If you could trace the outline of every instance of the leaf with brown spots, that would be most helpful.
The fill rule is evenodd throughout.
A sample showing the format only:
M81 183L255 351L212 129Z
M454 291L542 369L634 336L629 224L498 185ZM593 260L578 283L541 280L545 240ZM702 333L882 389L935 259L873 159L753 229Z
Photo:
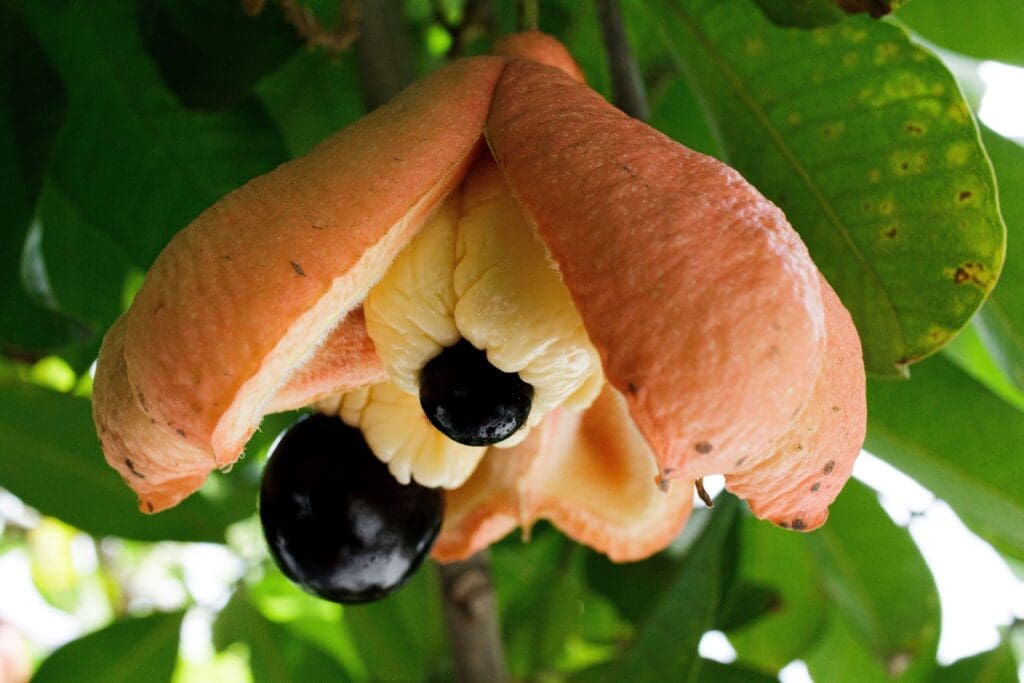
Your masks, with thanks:
M816 262L852 314L863 342L865 365L873 374L896 377L908 374L908 365L936 352L958 332L981 305L999 276L1005 245L1004 228L998 211L995 180L967 104L949 71L933 54L912 43L899 27L862 16L849 17L835 25L810 31L780 29L744 0L661 0L648 4L644 19L665 25L674 39L665 42L718 132L726 160L783 209L804 240ZM966 262L985 276L956 285L954 275Z
M845 12L849 14L867 13L874 18L879 18L888 14L898 7L900 3L893 0L836 0L836 4Z
M1000 181L1000 203L1008 233L1006 262L999 283L975 319L981 338L1003 372L1018 389L1024 390L1024 191L1024 146L997 135L987 128L982 128L983 139Z

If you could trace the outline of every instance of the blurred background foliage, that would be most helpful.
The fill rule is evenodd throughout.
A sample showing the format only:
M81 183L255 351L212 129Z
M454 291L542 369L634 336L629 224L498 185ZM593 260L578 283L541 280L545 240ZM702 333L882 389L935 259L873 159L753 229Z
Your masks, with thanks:
M173 510L151 517L136 513L134 497L103 461L89 412L90 369L105 330L130 302L146 270L172 235L223 194L309 148L366 112L371 84L362 60L358 2L329 0L0 0L0 400L0 559L26 560L37 596L16 604L73 615L78 631L27 647L38 681L438 681L452 678L435 566L428 564L403 591L377 604L345 608L316 600L291 586L268 559L254 515L260 469L270 443L295 415L270 416L231 474L215 474L198 494ZM868 449L932 491L1019 570L1024 554L1024 215L1024 148L977 123L979 59L1024 66L1024 6L1013 0L912 0L884 20L843 13L832 0L621 0L627 35L647 89L652 125L687 145L730 162L785 210L858 322L870 372ZM941 616L935 581L905 525L893 522L869 487L851 480L822 530L802 536L754 520L742 504L723 493L713 511L698 511L674 546L645 562L617 566L540 524L528 544L509 537L491 550L509 666L516 679L534 681L769 681L798 658L817 681L1017 681L1013 629L997 648L942 667L936 661ZM487 52L495 37L517 30L517 4L511 0L403 0L392 19L407 41L409 74L426 74L452 57ZM597 11L591 1L543 0L539 27L565 41L595 89L611 99L612 84ZM725 633L737 656L727 664L700 657L697 645L708 630ZM1009 237L1001 283L981 305L1004 256L999 204ZM0 608L15 597L0 586Z

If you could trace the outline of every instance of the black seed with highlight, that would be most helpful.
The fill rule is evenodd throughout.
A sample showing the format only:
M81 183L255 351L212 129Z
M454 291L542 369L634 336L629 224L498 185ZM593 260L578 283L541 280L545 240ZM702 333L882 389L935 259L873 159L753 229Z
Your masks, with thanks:
M385 597L405 583L426 558L440 530L445 501L441 491L412 483L401 485L372 452L358 429L351 428L335 417L316 415L300 420L289 429L275 447L263 472L259 512L266 541L273 557L284 574L306 590L322 598L341 603L361 603Z
M532 403L534 388L521 379L517 373L506 373L494 367L488 360L485 352L476 348L466 340L460 340L456 345L444 349L422 369L420 381L420 403L425 414L436 428L454 441L470 446L483 446L501 442L525 425Z

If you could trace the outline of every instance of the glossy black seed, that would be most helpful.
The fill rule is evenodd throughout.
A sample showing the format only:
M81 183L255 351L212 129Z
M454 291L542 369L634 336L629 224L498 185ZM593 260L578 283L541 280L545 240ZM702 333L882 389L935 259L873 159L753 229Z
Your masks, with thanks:
M397 482L370 450L359 430L349 427L333 416L313 415L294 424L275 447L264 471L260 497L260 516L268 546L281 571L304 589L325 599L342 603L357 603L379 599L398 589L420 565L434 543L442 522L444 502L440 491L415 484L403 485Z
M510 436L525 424L532 404L533 388L515 373L502 372L489 363L485 352L476 348L466 340L461 340L456 345L446 348L426 364L421 373L420 390L420 402L425 414L436 428L453 440L466 445L479 446L494 444Z

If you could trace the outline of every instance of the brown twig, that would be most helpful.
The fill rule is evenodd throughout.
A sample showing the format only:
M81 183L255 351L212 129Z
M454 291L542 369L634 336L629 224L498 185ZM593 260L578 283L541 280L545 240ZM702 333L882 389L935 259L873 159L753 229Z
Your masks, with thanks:
M597 0L597 7L603 38L606 48L612 80L613 99L617 107L634 118L646 121L650 114L645 88L639 68L631 53L622 19L621 11L618 0Z
M698 478L694 483L698 496L707 508L713 508L714 504L713 500L704 487L703 478Z
M460 683L502 683L509 680L497 612L497 602L491 579L489 559L486 552L480 552L465 561L441 566L440 576L445 620L454 658L456 679Z

